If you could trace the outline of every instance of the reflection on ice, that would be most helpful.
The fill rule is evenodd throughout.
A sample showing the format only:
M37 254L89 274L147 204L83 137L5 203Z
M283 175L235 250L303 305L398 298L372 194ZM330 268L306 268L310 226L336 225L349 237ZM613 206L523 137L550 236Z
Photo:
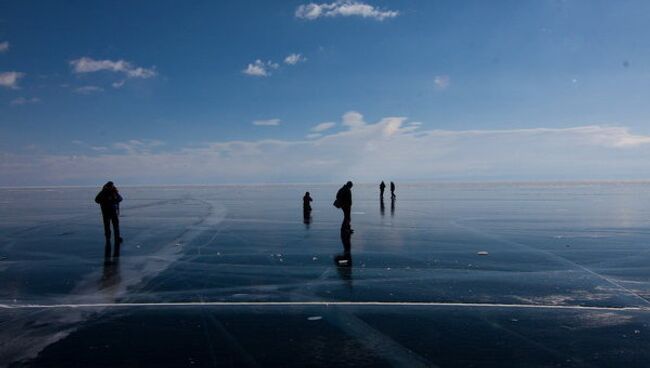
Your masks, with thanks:
M244 307L248 319L268 309L281 311L277 317L290 319L301 308L325 308L307 316L320 315L323 323L356 341L360 346L393 365L429 364L431 345L411 355L424 342L412 341L398 333L401 324L416 329L421 322L435 324L421 334L439 329L437 317L442 312L465 316L469 335L483 323L504 332L502 322L475 320L476 314L492 310L519 314L508 331L525 323L528 314L541 313L555 329L540 332L540 336L560 336L563 324L575 330L609 329L599 337L611 345L623 330L639 339L644 338L642 324L648 322L650 255L645 249L650 237L643 229L650 213L636 186L631 189L621 185L609 187L553 186L487 185L466 186L440 185L402 185L398 212L395 201L377 203L376 186L355 185L353 215L354 234L340 232L341 213L330 204L336 186L310 186L314 200L308 214L295 203L296 194L305 193L300 186L277 186L236 191L231 187L121 188L127 197L122 222L124 242L117 255L113 248L105 262L100 217L91 202L94 191L82 189L0 191L0 231L0 305L19 309L0 308L0 363L39 361L52 346L64 345L82 331L95 331L93 321L103 323L140 316L159 308L180 308L192 318L207 313L203 308L217 308L214 313ZM398 320L398 326L373 319L370 307L383 309ZM534 334L535 328L530 326L508 336ZM225 324L221 331L233 341L247 337L233 337ZM625 203L625 222L615 215ZM384 218L387 204L391 212L390 223ZM490 256L477 257L477 250L486 251ZM21 308L36 303L39 308Z
M44 304L61 304L116 303L128 294L128 291L163 271L176 261L182 254L181 249L173 245L179 242L192 242L206 231L211 230L225 217L225 208L217 203L205 202L210 211L199 220L193 224L191 229L181 229L172 241L163 241L157 249L153 250L146 256L135 257L131 256L121 257L119 244L113 248L114 252L110 253L110 248L104 249L104 261L101 270L84 275L68 295L56 296L48 300L40 300ZM3 328L0 332L0 339L3 343L0 352L0 362L15 362L33 358L45 347L67 336L79 327L82 322L103 311L101 307L93 310L76 309L68 310L46 310L20 318L15 318L3 324ZM159 238L158 229L154 229L146 235L137 237L138 241ZM128 241L121 246L128 249L130 245Z

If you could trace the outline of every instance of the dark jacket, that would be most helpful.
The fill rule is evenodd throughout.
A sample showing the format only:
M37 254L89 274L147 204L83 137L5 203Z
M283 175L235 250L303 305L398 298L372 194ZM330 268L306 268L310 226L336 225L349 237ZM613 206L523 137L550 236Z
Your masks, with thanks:
M336 195L336 198L338 202L341 207L351 207L352 205L352 198L351 189L346 185L345 185L339 189Z
M305 195L303 198L303 207L306 208L311 209L310 202L314 200L309 196Z
M122 197L116 191L108 190L101 190L97 195L95 199L96 203L100 204L102 212L109 213L118 212L119 208L119 204L122 200Z

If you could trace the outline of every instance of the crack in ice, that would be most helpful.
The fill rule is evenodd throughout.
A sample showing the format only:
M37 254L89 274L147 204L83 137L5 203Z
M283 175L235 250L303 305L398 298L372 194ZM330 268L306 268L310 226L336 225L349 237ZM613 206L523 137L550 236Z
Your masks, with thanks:
M399 307L450 307L473 308L501 308L524 309L546 309L569 310L616 311L629 311L650 312L650 307L619 307L597 306L567 305L529 304L485 303L439 302L420 302L356 301L190 301L186 302L134 302L112 303L89 303L67 304L0 304L0 309L64 309L87 308L129 308L152 307L204 307L208 306L223 307L232 307L239 306L243 307L280 306L358 306Z

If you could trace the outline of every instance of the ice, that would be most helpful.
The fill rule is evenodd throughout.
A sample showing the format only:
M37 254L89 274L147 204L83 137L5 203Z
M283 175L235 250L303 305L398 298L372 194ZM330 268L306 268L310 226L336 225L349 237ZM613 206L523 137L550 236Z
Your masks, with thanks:
M642 367L650 358L650 338L642 332L650 321L650 258L647 220L650 216L650 184L599 183L550 185L530 184L400 184L394 213L380 211L376 185L355 184L349 254L340 235L341 211L331 206L337 185L216 186L212 187L120 187L125 199L122 208L123 244L119 260L104 263L101 219L93 198L97 188L0 189L0 365L57 366L64 362L77 366L186 365L190 358L196 367L226 364L272 366L615 366ZM301 196L308 190L314 199L310 227L303 223ZM321 316L317 331L308 323Z

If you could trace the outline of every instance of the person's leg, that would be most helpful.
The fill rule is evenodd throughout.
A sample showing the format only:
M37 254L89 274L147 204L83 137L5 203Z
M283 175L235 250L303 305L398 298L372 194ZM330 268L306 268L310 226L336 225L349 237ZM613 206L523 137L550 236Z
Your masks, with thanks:
M343 221L342 228L343 229L349 230L351 227L351 207L346 207L343 207L344 217Z
M115 243L116 245L121 243L122 241L121 234L120 236L119 219L117 213L113 213L111 217L111 220L113 224L113 228L115 236Z
M111 219L111 218L110 214L106 213L102 213L102 217L103 221L105 238L107 244L110 243L111 233L110 225Z

